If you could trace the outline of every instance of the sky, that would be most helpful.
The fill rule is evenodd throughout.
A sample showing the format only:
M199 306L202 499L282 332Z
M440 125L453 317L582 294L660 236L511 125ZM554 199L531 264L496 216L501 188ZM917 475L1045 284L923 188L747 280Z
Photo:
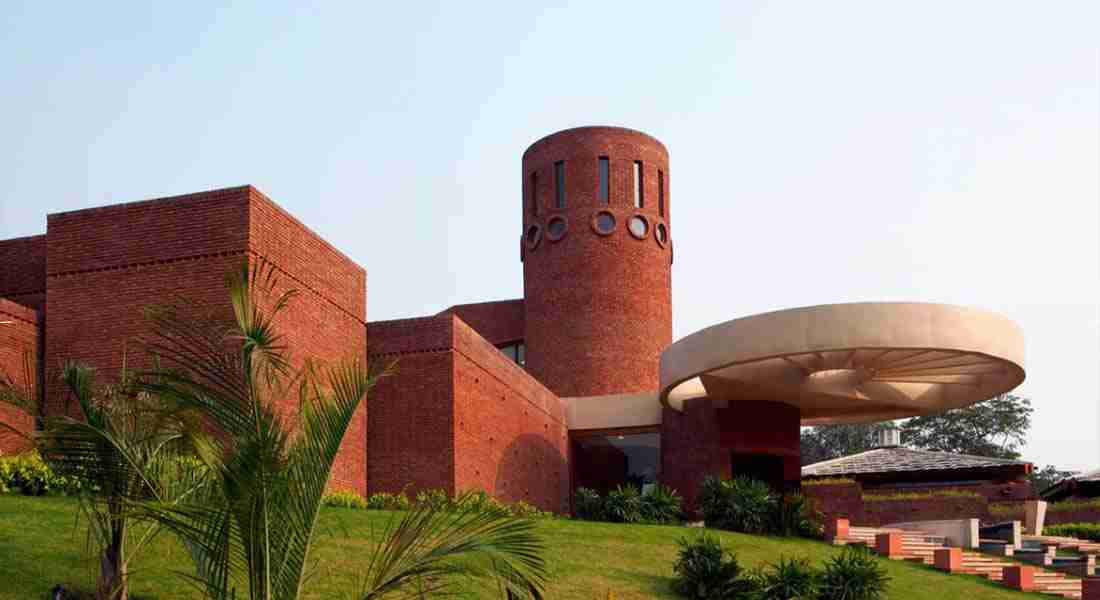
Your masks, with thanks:
M1027 380L1016 392L1032 399L1035 410L1026 459L1070 469L1100 467L1100 41L1098 2L869 2L574 2L328 3L266 2L129 4L0 2L0 238L43 233L46 213L252 183L368 270L368 319L430 315L452 304L520 297L521 153L534 140L560 129L595 123L640 129L662 140L670 151L670 236L677 246L673 275L674 338L728 319L789 307L852 301L924 301L963 304L1002 312L1020 324L1027 338Z

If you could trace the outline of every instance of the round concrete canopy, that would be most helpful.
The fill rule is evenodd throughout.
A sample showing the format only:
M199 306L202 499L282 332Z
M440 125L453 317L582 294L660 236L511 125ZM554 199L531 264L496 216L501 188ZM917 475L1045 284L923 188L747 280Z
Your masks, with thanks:
M703 329L670 345L660 358L660 401L665 405L681 411L686 400L704 397L724 407L739 401L775 401L799 406L803 425L872 422L933 413L974 404L1011 390L1024 380L1024 340L1018 325L1000 315L966 307L925 303L852 303L795 308L736 319Z

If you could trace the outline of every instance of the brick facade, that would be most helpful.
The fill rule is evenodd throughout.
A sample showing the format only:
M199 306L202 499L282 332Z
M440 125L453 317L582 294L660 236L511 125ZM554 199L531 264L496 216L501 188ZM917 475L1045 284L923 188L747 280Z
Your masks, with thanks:
M34 310L7 300L0 299L0 380L26 393L32 397L36 397L38 386L38 355L39 327L38 314ZM34 416L7 404L0 403L0 422L25 435L34 430ZM26 448L25 438L4 428L0 428L0 454L14 453Z
M232 318L224 276L247 260L254 264L262 259L276 267L283 288L294 287L300 292L282 316L282 330L298 364L307 357L322 361L365 356L365 272L253 188L247 186L47 215L47 235L0 242L0 255L13 257L0 274L0 294L21 299L49 314L48 326L43 327L44 350L37 366L46 387L44 403L47 414L66 412L66 397L55 378L63 362L76 360L98 368L101 381L113 381L124 362L132 369L147 366L141 344L148 332L143 311L150 306L180 299L223 315L228 324ZM350 430L334 470L333 485L366 492L366 405ZM287 398L281 407L291 413L297 402Z
M521 240L523 257L527 367L532 375L561 397L584 396L656 390L659 384L659 355L671 343L671 243L661 246L653 236L659 222L671 237L668 154L662 143L638 131L609 127L586 127L559 132L535 142L522 156L523 232L536 225L541 233L537 246ZM634 208L632 174L635 161L643 161L645 208ZM598 159L603 156L609 157L610 189L606 205L599 198ZM609 236L594 232L593 217L600 210L611 212L617 223ZM561 161L565 170L565 208L555 207L555 163ZM640 214L649 221L645 239L636 239L627 231L628 218ZM561 240L552 241L548 225L555 218L566 219L566 229ZM663 172L664 216L658 210L658 171ZM531 205L531 174L536 174L537 216Z
M438 488L454 493L470 490L484 490L506 501L526 501L545 510L563 511L568 503L567 433L564 412L559 399L454 314L446 312L435 317L369 323L368 330L374 363L396 362L396 374L386 379L374 390L369 415L369 450L368 475L371 491L409 492Z
M449 313L457 316L489 343L498 346L516 342L524 339L525 310L523 298L452 306L438 314L442 315Z

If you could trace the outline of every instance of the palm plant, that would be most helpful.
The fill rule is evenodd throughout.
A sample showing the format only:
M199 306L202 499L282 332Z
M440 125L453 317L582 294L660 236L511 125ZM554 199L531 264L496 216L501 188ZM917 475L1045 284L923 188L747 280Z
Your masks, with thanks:
M363 397L380 374L372 374L358 359L327 367L309 362L294 368L286 342L274 325L294 296L294 291L275 292L279 287L275 268L262 262L252 268L246 263L227 278L234 319L228 329L223 315L196 315L189 305L176 304L150 311L152 338L147 347L162 366L145 378L144 389L180 410L200 413L207 435L195 444L197 454L213 477L210 492L203 500L179 503L141 502L141 513L177 534L190 551L197 570L192 578L208 597L219 600L240 595L255 600L287 600L299 597L308 574L308 560L322 498L338 451ZM445 591L455 576L489 577L515 597L539 597L544 573L540 542L529 523L495 511L476 513L425 508L407 514L370 562L360 596L373 599L392 594L423 594L425 590Z
M169 413L146 393L140 390L131 372L123 366L118 384L97 386L95 369L71 362L64 365L60 378L70 398L76 401L77 413L44 417L42 430L25 436L56 474L79 482L78 493L80 513L88 521L88 542L99 562L96 596L99 600L125 600L128 596L128 577L131 562L159 531L156 524L132 513L128 508L133 501L148 499L168 505L200 487L202 479L194 464L177 460L192 427L185 425L185 413ZM36 398L6 384L0 399L33 412ZM8 433L19 434L17 430L8 427Z

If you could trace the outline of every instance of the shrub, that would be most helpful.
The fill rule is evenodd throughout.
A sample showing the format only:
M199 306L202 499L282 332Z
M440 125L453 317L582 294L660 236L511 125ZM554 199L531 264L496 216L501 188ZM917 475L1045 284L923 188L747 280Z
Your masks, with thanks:
M1067 537L1071 537L1093 541L1100 542L1100 523L1069 523L1049 526L1044 527L1044 535Z
M1088 510L1093 509L1100 510L1100 498L1085 500L1066 500L1049 503L1047 509L1048 512L1065 512L1081 510Z
M811 486L834 485L843 485L857 483L854 479L842 477L824 477L826 478L810 479L803 479L801 482L801 486L806 487Z
M901 492L881 494L867 493L862 495L863 501L868 502L896 501L897 500L918 500L938 498L980 498L981 496L975 492L960 490L945 489L926 492Z
M756 598L760 600L783 600L800 599L811 600L817 598L819 587L820 573L809 563L808 559L788 559L781 557L778 562L772 563L754 575L756 591Z
M682 500L674 489L660 484L655 484L647 489L641 496L643 521L651 523L658 523L665 524L680 521Z
M57 475L35 450L11 456L0 456L0 493L18 493L31 496L38 496L48 494L78 494L85 485L84 479L74 476Z
M726 481L711 475L704 479L699 497L699 505L708 527L712 527L751 534L763 534L769 532L772 519L772 513L776 504L774 495L766 483L750 478L741 476Z
M889 581L886 571L866 548L849 546L840 554L833 557L825 563L820 582L820 599L825 600L879 600L885 596Z
M819 538L823 536L823 529L821 525L822 517L815 513L806 498L800 494L789 494L777 499L771 513L770 533L782 536L794 536Z
M580 487L575 491L574 498L574 517L583 520L600 521L604 519L603 510L603 501L597 492L589 488L584 487Z
M333 492L326 492L322 499L322 504L326 506L361 509L367 508L367 501L362 498L358 493L348 490L338 490Z
M618 523L638 523L644 521L643 504L639 491L633 485L621 485L608 493L604 502L603 513L606 520Z
M704 533L693 539L681 538L678 556L673 568L675 576L673 587L680 594L692 600L732 600L749 598L754 586L750 580L741 576L741 570L735 555L722 548L720 541L715 537Z
M447 509L451 504L452 498L443 489L431 489L422 491L417 493L415 499L415 504L419 506L428 506L438 510Z
M370 495L366 502L366 508L372 510L381 510L402 511L411 509L412 504L408 497L403 493L394 494L386 492L379 492Z

